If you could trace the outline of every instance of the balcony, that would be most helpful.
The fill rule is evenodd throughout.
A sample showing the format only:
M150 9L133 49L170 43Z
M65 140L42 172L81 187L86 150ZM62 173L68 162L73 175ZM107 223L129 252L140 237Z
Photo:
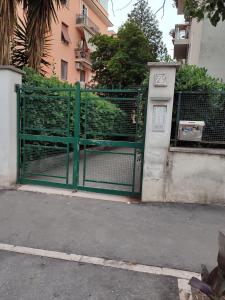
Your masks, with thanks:
M92 64L90 54L91 53L83 50L75 49L75 59L76 63L79 63L86 68L91 69Z
M174 48L174 58L179 60L182 59L187 59L188 55L189 43L190 43L189 38L190 25L188 24L177 24L174 31L171 34L173 38Z
M93 35L100 32L100 30L99 28L88 16L84 15L77 15L76 18L76 27L81 30L83 31L85 29L91 33Z
M109 19L108 18L108 13L103 7L101 2L104 0L98 1L100 0L83 0L83 1L100 19L107 27L112 27L113 25Z

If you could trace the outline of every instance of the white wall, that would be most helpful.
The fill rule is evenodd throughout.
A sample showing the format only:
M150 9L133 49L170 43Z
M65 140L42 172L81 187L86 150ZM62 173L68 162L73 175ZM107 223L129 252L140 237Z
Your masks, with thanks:
M15 84L22 84L22 72L12 67L0 66L0 186L7 187L16 183L17 177L17 99L15 89Z
M221 203L225 204L225 150L203 149L172 148L170 152L168 152L168 161L166 174L165 197L165 201L170 202L202 203Z
M200 52L201 42L202 32L203 26L203 22L197 22L197 20L196 19L192 19L191 24L191 26L189 38L190 40L188 58L188 64L197 65L198 65L199 61Z
M203 67L205 66L208 70L209 74L213 75L214 77L223 79L225 82L225 22L221 22L215 27L211 25L208 19L205 19L204 22L200 50L199 61L198 65Z
M208 71L209 74L217 78L219 78L225 81L225 57L224 53L225 45L225 22L220 22L215 28L207 18L200 22L198 22L194 18L191 23L190 40L190 45L188 59L188 64L195 64L201 67L205 67Z

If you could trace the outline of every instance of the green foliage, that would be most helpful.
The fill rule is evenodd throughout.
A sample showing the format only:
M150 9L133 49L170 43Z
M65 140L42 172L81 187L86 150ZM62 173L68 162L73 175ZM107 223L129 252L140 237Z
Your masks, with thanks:
M176 91L206 91L204 92L211 91L224 91L225 89L225 84L223 83L218 79L214 78L208 74L206 69L205 68L201 68L194 65L183 65L177 73L176 80L176 88L175 86Z
M211 142L211 144L202 144L208 147L216 147L212 142L217 142L225 140L225 127L223 119L225 108L224 93L220 93L225 91L225 84L219 80L210 76L205 68L200 68L193 65L183 65L177 73L175 91L187 92L181 95L181 104L179 116L180 116L181 120L204 120L206 125L204 129L202 138L204 142ZM175 136L177 110L178 106L178 95L176 95L174 103L172 132L172 136ZM192 146L199 146L198 144L190 142L188 145ZM185 142L184 146L187 146L187 142ZM217 148L218 144L215 143Z
M105 85L107 86L117 82L114 82L114 77L113 79L112 73L109 67L109 63L111 59L116 53L117 50L119 46L119 42L117 38L110 37L112 36L97 34L99 35L95 35L92 39L92 43L96 45L97 49L96 51L91 54L92 60L92 68L95 72L94 81L98 82L100 84Z
M120 109L119 105L113 103L106 99L102 99L98 96L90 92L83 94L81 100L81 132L85 132L84 128L85 120L85 114L86 116L86 123L87 125L86 130L89 132L94 132L103 133L102 137L99 133L97 136L94 134L89 135L89 138L106 138L107 133L117 133L119 129L118 125L126 119L127 119L127 113L123 110Z
M65 81L66 82L61 81L56 77L53 76L49 78L45 77L40 74L36 72L32 69L28 67L23 68L23 70L25 73L25 75L23 77L23 84L27 86L41 87L52 88L71 88L74 86Z
M134 8L128 16L128 20L131 21L135 22L143 32L146 38L148 39L150 47L152 48L153 55L155 59L157 59L161 61L166 61L168 58L168 54L167 49L164 43L163 42L163 38L162 33L159 29L159 25L155 15L152 11L149 5L147 0L138 0L134 6Z
M50 33L52 28L52 23L58 21L57 15L59 10L61 6L65 4L65 0L20 0L23 6L24 12L26 16L26 31L27 35L28 55L28 65L38 72L40 72L42 60L43 58L46 59L46 56L44 55L46 46L46 38L49 39L48 33Z
M12 43L11 60L13 65L18 68L23 68L27 66L29 66L29 44L28 37L27 20L25 16L24 19L18 18L14 31L14 38ZM50 48L51 46L51 38L49 34L46 34L44 40L44 44L42 48L41 58L40 69L39 68L40 73L44 74L46 73L45 68L50 66L50 65L48 61Z
M28 86L39 87L38 91L33 91L25 96L32 100L29 101L29 127L34 128L50 128L67 129L67 124L68 103L66 100L70 96L70 128L71 126L70 134L73 134L74 126L75 92L75 86L59 80L55 77L47 78L28 68L23 69L26 73L23 78L23 82L24 86ZM90 130L94 131L98 130L98 132L116 132L116 126L127 117L126 112L122 111L118 105L113 103L108 100L97 95L91 92L81 93L81 132L84 133L85 116L87 119L89 124ZM59 136L59 132L56 130L52 130L51 135L55 135ZM46 134L44 131L40 131L39 134ZM87 114L85 115L85 104Z
M203 1L195 0L186 0L185 7L185 14L187 17L192 16L190 17L195 17L199 20L203 20L205 16L206 17L210 19L212 25L215 26L217 25L219 21L224 21L225 19L225 4L224 0L216 0L218 1L212 0L201 0Z
M94 81L96 81L100 84L104 85L119 84L123 86L137 86L141 84L145 78L148 70L147 65L147 61L154 61L155 57L147 39L141 30L135 22L126 22L119 30L117 36L115 38L104 35L97 35L92 39L92 43L96 45L97 49L92 55L93 65L93 70L95 73Z

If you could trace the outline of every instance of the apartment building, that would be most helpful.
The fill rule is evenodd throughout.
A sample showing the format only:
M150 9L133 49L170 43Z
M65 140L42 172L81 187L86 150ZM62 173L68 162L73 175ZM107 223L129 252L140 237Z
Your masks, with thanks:
M225 30L225 22L220 22L216 27L212 26L209 20L205 19L199 22L198 23L196 19L188 18L185 23L181 24L177 24L173 33L174 51L174 58L185 63L198 65L198 66L207 68L209 73L210 74L225 81L225 56L224 52L225 46L225 40L224 36ZM179 15L184 14L184 8L185 0L177 0L177 10Z
M89 83L92 77L90 53L94 50L94 46L89 41L92 36L97 33L108 34L108 28L113 26L108 17L108 0L67 0L66 5L59 9L57 14L58 18L58 22L52 24L52 34L51 49L49 55L50 67L46 69L47 76L56 75L59 79L73 83L80 81L83 85ZM22 9L20 6L19 14L22 14Z
M74 83L78 81L88 84L91 80L92 76L90 54L94 49L93 45L89 41L92 36L97 33L107 34L108 28L112 26L112 24L108 18L108 0L68 0L66 6L60 9L58 13L58 23L54 24L52 32L53 36L52 51L51 52L52 59L51 63L52 69L50 72L54 71L57 76L62 80L66 80L69 82Z

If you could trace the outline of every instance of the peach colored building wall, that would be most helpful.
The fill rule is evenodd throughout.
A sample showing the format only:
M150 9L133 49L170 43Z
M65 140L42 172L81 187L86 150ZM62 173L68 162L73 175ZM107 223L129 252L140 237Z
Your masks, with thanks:
M68 69L67 80L72 83L74 83L81 80L81 70L77 69L78 62L83 67L85 74L85 82L86 84L90 82L92 78L91 65L86 63L81 59L76 60L75 49L79 47L79 42L83 39L85 39L84 33L84 29L81 25L79 28L76 25L76 16L82 14L83 6L84 4L87 8L87 15L90 20L99 27L99 33L107 33L110 23L108 19L108 14L105 10L100 4L97 0L69 0L67 6L62 8L58 12L58 22L52 25L52 34L53 38L51 55L52 57L51 62L52 66L48 72L49 76L54 72L61 80L61 59L68 63ZM61 37L62 23L68 26L68 30L70 41L67 45L61 41ZM88 59L84 59L84 61L89 61L89 57ZM90 51L86 54L89 55Z
M80 40L86 40L84 31L94 34L93 30L90 30L90 22L92 22L99 28L99 32L105 34L107 33L108 29L112 25L108 18L108 14L104 7L100 4L100 0L68 0L68 4L60 9L57 14L58 18L58 22L52 24L52 43L50 54L49 52L50 57L49 61L51 65L47 70L47 76L56 75L59 79L63 80L61 75L61 61L67 62L67 82L74 83L81 80L81 71L78 66L82 68L85 73L85 83L87 84L92 80L91 63L89 57L91 51L88 47L86 41L84 42L85 54L80 55L80 51L74 52L79 46ZM83 15L83 4L87 9L87 13L88 21L78 25L76 23L77 15ZM62 23L67 26L69 39L69 43L62 42ZM22 14L20 10L18 14Z

